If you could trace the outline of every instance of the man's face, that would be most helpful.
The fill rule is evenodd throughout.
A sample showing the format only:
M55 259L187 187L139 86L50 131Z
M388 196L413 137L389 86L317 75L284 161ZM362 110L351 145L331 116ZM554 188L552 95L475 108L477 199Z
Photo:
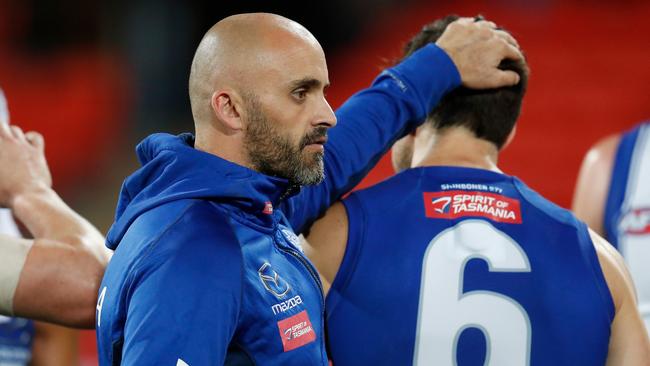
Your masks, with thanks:
M324 168L323 161L324 151L322 145L326 139L327 127L320 126L312 129L297 140L292 136L291 131L280 131L281 123L270 118L263 110L256 98L252 97L247 101L249 118L247 122L248 128L244 140L244 145L249 158L255 170L268 175L286 178L300 185L311 185L320 183L324 177Z
M336 124L336 118L325 98L325 90L329 84L326 64L322 49L317 45L299 43L290 47L282 47L285 51L275 52L266 59L264 72L260 73L256 81L255 94L244 95L245 111L244 119L246 128L244 139L244 148L254 169L268 175L285 178L301 185L319 184L324 178L323 165L324 147L327 137L327 130Z

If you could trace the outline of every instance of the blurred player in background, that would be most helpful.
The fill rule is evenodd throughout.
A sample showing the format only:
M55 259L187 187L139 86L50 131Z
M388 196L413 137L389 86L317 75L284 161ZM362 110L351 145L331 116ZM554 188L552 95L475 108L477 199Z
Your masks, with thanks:
M34 132L23 133L19 127L8 125L9 117L4 96L0 93L0 205L9 209L0 209L0 313L8 316L0 316L0 365L73 365L77 363L77 331L53 325L10 316L9 315L38 319L79 327L91 327L94 323L94 307L96 292L108 255L103 245L103 237L94 227L69 208L50 187L51 179L44 155L44 145L42 137ZM32 239L24 239L13 218L21 220Z
M479 92L461 88L444 97L419 129L393 146L393 162L400 174L373 187L353 193L341 203L335 204L311 229L304 249L321 273L328 294L326 301L329 344L334 365L524 365L649 365L650 347L636 305L629 276L615 249L567 211L547 201L517 179L502 173L496 166L499 152L513 137L527 81L528 69L524 62L504 62L501 67L519 72L522 82L512 87ZM454 17L448 17L428 25L406 46L405 57L438 38Z
M650 122L645 122L624 133L607 137L595 144L585 156L578 179L573 202L573 209L576 215L613 244L621 253L625 259L636 286L640 313L644 319L646 329L650 332Z

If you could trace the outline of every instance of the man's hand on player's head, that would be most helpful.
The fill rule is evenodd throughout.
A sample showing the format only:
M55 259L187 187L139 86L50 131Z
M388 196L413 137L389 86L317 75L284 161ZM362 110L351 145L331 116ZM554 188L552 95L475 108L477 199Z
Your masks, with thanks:
M29 132L25 133L17 126L0 124L0 205L11 208L13 200L20 194L28 193L32 190L37 190L50 187L52 183L50 172L44 154L44 139L38 132Z
M516 72L501 70L497 68L503 59L520 60L524 58L519 49L517 41L507 32L499 29L493 22L482 20L477 21L472 18L460 18L449 25L436 43L441 48L450 56L460 73L463 85L468 88L481 89L495 88L514 85L518 83L520 78Z

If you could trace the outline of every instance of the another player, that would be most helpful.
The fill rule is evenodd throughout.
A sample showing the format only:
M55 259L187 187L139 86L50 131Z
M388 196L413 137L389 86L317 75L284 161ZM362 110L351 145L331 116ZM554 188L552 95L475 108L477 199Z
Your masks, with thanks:
M0 206L9 208L12 212L4 211L0 224L4 231L0 236L0 314L41 320L76 327L92 327L94 323L94 305L96 301L96 291L109 256L102 236L93 226L67 206L51 188L51 179L44 154L44 143L41 136L34 132L24 133L19 127L7 125L8 115L4 109L0 116ZM11 215L21 221L33 239L19 238Z
M512 139L526 85L528 70L524 63L504 62L501 67L519 72L522 82L515 86L481 92L461 88L444 97L417 132L399 141L393 148L394 163L400 174L371 188L356 192L329 210L312 228L305 251L320 271L328 293L326 301L329 344L334 365L514 365L649 365L650 345L638 313L629 276L616 251L569 212L545 200L519 180L503 173L496 167L499 152ZM448 17L428 25L406 46L406 56L437 39L454 17Z
M615 246L624 257L636 286L640 312L646 324L646 329L650 331L650 250L650 122L645 122L624 133L610 136L597 143L585 156L579 176L573 202L573 209L576 215Z

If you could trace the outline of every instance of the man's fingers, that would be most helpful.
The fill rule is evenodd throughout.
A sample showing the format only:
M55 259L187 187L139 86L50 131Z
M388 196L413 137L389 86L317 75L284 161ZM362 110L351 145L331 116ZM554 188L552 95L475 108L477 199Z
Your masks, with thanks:
M461 17L450 24L456 23L463 24L463 25L470 24L475 22L475 19L470 17Z
M11 129L10 131L9 125L8 125L4 123L0 123L0 136L4 137L8 137L12 136Z
M15 125L11 125L10 127L11 133L13 136L15 138L21 141L25 141L25 137L23 132L21 128Z
M485 20L479 20L481 21L476 21L475 24L479 26L484 28L495 29L497 28L497 26L494 22Z
M503 58L515 61L523 60L525 58L524 57L519 48L515 47L510 44L506 44L504 47L504 53Z
M520 76L516 72L509 70L500 70L495 72L493 77L488 83L488 88L495 88L512 86L518 84L520 80Z
M495 30L495 33L498 37L503 39L511 45L512 45L517 48L520 48L518 43L514 37L511 34L504 30Z
M26 133L25 132L25 137L29 143L33 146L43 150L44 146L44 140L43 136L39 133L34 131L30 131Z

